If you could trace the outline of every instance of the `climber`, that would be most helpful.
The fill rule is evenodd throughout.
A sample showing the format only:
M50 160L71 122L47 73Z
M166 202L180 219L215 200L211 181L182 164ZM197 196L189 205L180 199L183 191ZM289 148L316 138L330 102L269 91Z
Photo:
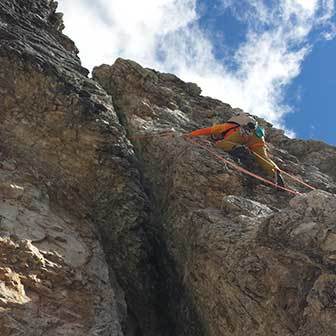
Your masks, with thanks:
M266 148L265 137L265 130L259 126L256 120L252 116L247 113L241 113L229 119L226 123L218 124L208 128L199 129L187 134L186 137L193 137L206 135L211 137L215 142L216 147L220 148L235 156L239 156L246 155L246 151L248 150L254 154L257 162L269 176L273 177L277 185L284 187L284 181L277 166L269 157Z

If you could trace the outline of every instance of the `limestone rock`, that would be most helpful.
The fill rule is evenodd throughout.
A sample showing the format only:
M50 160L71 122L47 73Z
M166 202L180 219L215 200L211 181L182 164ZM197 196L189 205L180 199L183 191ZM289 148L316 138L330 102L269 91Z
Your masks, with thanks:
M0 170L0 321L1 335L6 336L23 334L30 335L95 335L100 330L105 330L98 335L122 335L117 310L115 295L109 283L108 268L102 248L97 240L94 227L85 220L72 216L66 210L53 208L48 196L46 188L37 187L41 182L24 170L19 168L14 171Z
M192 141L180 135L192 130L225 121L240 109L202 95L197 84L184 82L174 75L143 68L134 61L119 59L111 66L103 65L94 68L92 80L87 77L88 71L81 66L74 43L62 33L62 15L56 12L57 3L50 0L2 0L0 5L0 331L3 336L25 335L154 336L246 336L330 336L335 335L336 241L336 187L335 176L336 149L321 142L290 139L263 119L258 122L266 128L269 148L277 164L295 178L285 176L288 186L301 195L295 196L278 190L237 170L237 164L263 176L255 162L239 162L227 153L214 149L211 142L200 139ZM296 179L316 188L313 192Z
M335 197L327 191L335 191L334 173L327 169L322 156L314 155L315 160L307 164L307 158L317 151L328 154L330 158L335 158L335 149L326 145L288 139L268 124L260 120L268 130L268 138L270 150L280 167L298 179L326 191L315 190L309 193L309 188L286 176L287 185L304 195L293 198L290 194L277 191L271 187L243 174L221 160L220 156L233 163L232 158L225 152L212 153L211 145L198 140L192 143L179 135L192 129L208 126L219 120L215 111L219 111L224 120L235 112L230 106L206 97L192 95L186 88L177 81L157 72L155 77L147 75L152 70L139 68L134 62L118 59L113 66L97 67L92 74L111 95L135 148L144 176L144 183L154 205L153 214L157 227L152 229L166 244L168 257L176 266L180 286L183 290L178 306L171 304L170 308L181 328L179 334L198 335L282 335L331 335L335 333L334 312L324 313L322 306L333 304L316 293L324 292L327 286L332 293L334 286L333 262L335 243L334 227L336 215L335 210ZM198 330L191 330L196 318L200 326ZM172 286L168 286L172 300L176 300ZM248 166L250 170L263 174L256 166ZM293 149L298 142L301 147L296 153ZM182 310L184 306L192 307L186 312ZM194 315L188 315L191 308ZM169 274L169 264L165 270Z
M56 316L52 318L48 333L72 335L82 334L117 335L127 331L128 321L132 317L136 325L149 335L159 335L158 328L166 319L158 310L159 302L155 268L151 265L152 250L145 226L148 220L148 200L141 183L133 148L126 136L126 132L120 122L110 97L97 83L87 77L88 71L82 67L77 56L78 51L71 40L61 33L62 27L60 16L55 14L56 6L55 1L39 0L35 1L5 0L0 3L1 24L0 29L0 152L4 177L0 185L0 200L9 199L8 204L1 203L1 214L4 218L4 230L18 236L18 240L31 240L40 249L54 250L62 256L64 265L70 264L74 268L81 268L80 277L84 274L83 291L92 291L90 280L86 280L88 268L102 266L101 272L105 274L104 285L96 283L96 288L105 285L110 294L87 297L86 321L84 326L80 314L71 318L72 324L65 329L57 323L57 305L49 302ZM66 290L70 286L57 288L55 295L65 295L69 301L76 300L76 294ZM74 219L66 223L57 217L56 209ZM81 229L93 240L91 245L79 238ZM33 321L26 328L33 335L38 335L39 326L35 330ZM10 174L20 167L20 174L13 179ZM36 317L42 319L45 312L37 310ZM14 311L5 314L15 319L18 313ZM7 164L16 161L15 167ZM48 231L44 228L50 222ZM40 197L50 203L40 201Z

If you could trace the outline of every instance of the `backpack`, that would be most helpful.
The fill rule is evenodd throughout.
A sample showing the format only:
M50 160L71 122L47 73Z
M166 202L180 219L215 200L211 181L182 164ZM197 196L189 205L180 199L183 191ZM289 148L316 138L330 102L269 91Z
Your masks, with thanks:
M257 126L257 122L252 116L247 113L241 113L239 114L234 116L230 118L227 122L230 123L234 123L244 128L246 127L253 128L253 129Z
M263 138L265 135L265 131L262 127L258 126L258 123L254 117L247 113L243 112L230 118L227 122L227 123L231 123L237 125L238 128L239 127L241 135L250 135L254 134L255 135L259 138Z

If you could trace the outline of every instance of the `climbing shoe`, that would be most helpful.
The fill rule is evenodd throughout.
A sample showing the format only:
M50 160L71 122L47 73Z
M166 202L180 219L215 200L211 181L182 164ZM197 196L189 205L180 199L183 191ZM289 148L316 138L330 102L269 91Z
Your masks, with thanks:
M283 178L279 171L277 169L275 176L275 181L276 185L277 185L281 187L285 187L285 183ZM279 188L279 190L284 190L280 188Z

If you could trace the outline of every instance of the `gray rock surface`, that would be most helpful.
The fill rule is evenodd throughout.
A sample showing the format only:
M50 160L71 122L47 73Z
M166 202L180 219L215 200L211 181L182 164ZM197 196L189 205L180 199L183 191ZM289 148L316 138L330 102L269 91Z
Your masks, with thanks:
M40 181L13 161L2 160L0 172L0 253L1 257L0 268L0 321L1 335L28 335L32 336L47 335L122 335L117 309L115 294L109 283L109 273L104 254L97 238L97 231L88 221L74 216L63 209L55 207L54 203L49 200L47 190Z
M185 132L225 121L238 110L220 101L202 96L200 88L194 83L186 83L175 76L144 68L132 61L118 59L113 66L101 65L93 70L93 80L87 77L88 71L81 66L74 43L61 32L64 27L61 14L56 12L57 3L50 0L2 0L0 4L0 314L0 334L6 336L24 335L161 336L232 336L290 336L335 336L336 242L336 223L335 176L336 149L321 142L290 139L264 120L258 120L267 129L269 149L279 167L318 189L313 191L285 175L288 186L301 194L297 196L282 192L235 169L236 160L228 154L214 149L211 143L199 139L192 142L180 135ZM263 172L252 161L241 166L263 176Z
M172 304L171 308L179 318L188 335L334 335L335 331L332 299L323 298L322 292L328 287L328 293L335 289L333 265L333 233L336 221L334 196L326 191L335 191L334 171L324 161L327 152L330 161L336 158L335 147L312 141L291 140L263 120L258 120L267 128L270 152L280 167L292 175L324 191L313 191L286 176L288 187L305 194L294 198L291 194L277 191L269 186L241 173L221 160L220 156L233 163L232 158L226 153L218 151L214 154L210 145L199 140L192 143L179 135L192 129L208 126L226 119L235 112L230 106L215 100L190 93L179 79L148 69L141 68L133 62L119 59L111 66L103 65L94 69L93 76L111 95L120 118L127 129L129 137L134 144L144 177L144 183L154 205L153 216L156 220L155 234L166 243L168 256L176 266L179 281L184 290L187 305L192 307L203 329L191 332L186 326L192 325L195 317L191 317L180 307ZM331 310L324 314L324 301L328 301ZM253 163L248 169L264 175ZM295 153L296 143L302 147Z
M157 307L160 301L156 289L156 273L150 262L152 253L146 231L148 200L141 184L139 172L136 168L136 160L133 149L115 112L111 99L97 83L87 77L88 71L82 68L73 42L61 33L62 25L59 15L55 13L56 2L44 0L31 1L15 0L5 0L0 2L0 112L0 150L6 166L10 160L15 160L24 173L29 173L48 195L51 208L60 207L62 212L68 212L89 231L94 227L96 231L97 248L103 249L108 266L110 291L114 292L115 302L109 306L111 318L116 317L114 308L118 307L118 318L113 324L120 324L125 334L129 327L140 328L149 335L159 335L158 326L166 320ZM34 215L25 210L19 231L32 233L29 237L21 236L25 239L42 239L46 234L37 227L31 232L38 214ZM67 249L62 256L66 262L81 262L78 253L84 248L73 234L68 241L73 250ZM91 310L87 315L86 330L100 330L95 311ZM21 189L12 188L6 180L2 189L5 197L22 193ZM119 335L121 331L109 332L114 325L96 332L92 331L91 335ZM69 335L84 334L70 327L63 333ZM64 240L70 233L70 223L58 239ZM5 230L14 234L17 225L6 226ZM16 209L6 209L10 218L15 218ZM50 242L43 240L41 247L53 249ZM54 335L58 334L54 326L48 332ZM9 317L17 319L14 310ZM81 323L74 318L72 323Z

